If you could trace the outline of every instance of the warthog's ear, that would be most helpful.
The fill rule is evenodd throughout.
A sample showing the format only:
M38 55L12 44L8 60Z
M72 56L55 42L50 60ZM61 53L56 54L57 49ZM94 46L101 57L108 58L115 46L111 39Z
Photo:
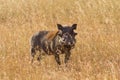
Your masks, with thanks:
M63 28L61 24L57 24L58 30L62 30Z
M72 30L76 29L77 28L77 24L73 24L72 26Z

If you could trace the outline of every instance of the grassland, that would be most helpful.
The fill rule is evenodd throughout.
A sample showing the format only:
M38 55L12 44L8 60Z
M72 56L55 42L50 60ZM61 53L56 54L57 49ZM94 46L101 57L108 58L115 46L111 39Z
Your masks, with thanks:
M120 80L120 24L120 0L0 0L0 80ZM55 61L53 56L47 56L41 61L41 65L40 66L37 62L33 65L30 64L30 48L29 41L32 34L40 30L56 30L56 24L59 23L65 25L72 25L73 23L77 23L78 25L76 32L78 33L77 37L77 43L75 49L72 50L72 54L69 62L67 67L64 66L64 64L58 68L58 66ZM62 61L62 63L64 58L61 54Z

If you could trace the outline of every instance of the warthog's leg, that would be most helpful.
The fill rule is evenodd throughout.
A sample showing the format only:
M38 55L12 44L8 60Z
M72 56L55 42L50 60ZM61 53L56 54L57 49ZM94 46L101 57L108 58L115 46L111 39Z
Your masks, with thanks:
M41 60L41 56L42 52L40 48L39 47L39 51L37 59L39 62Z
M41 59L41 55L38 55L38 56L37 60L40 61Z
M35 49L33 48L31 48L31 54L32 58L31 59L31 63L33 63L34 58L36 54Z
M55 55L55 59L58 64L61 65L59 54L56 53Z
M67 63L70 57L71 53L69 51L65 53L65 58L64 62Z

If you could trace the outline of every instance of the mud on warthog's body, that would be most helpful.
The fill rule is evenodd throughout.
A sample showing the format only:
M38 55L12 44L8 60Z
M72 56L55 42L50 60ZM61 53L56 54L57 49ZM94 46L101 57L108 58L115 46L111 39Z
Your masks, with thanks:
M67 61L68 61L71 54L70 50L75 46L76 41L75 36L78 34L74 32L75 28L76 30L77 24L73 24L70 28L70 26L63 26L59 24L57 24L58 30L59 31L40 31L32 36L31 41L31 49L32 63L34 59L35 54L36 56L36 51L39 51L40 52L38 57L37 60L39 61L41 58L41 54L44 53L50 55L54 55L55 57L56 62L60 65L61 64L59 55L60 53L64 53L65 54L65 58L64 62L67 63Z

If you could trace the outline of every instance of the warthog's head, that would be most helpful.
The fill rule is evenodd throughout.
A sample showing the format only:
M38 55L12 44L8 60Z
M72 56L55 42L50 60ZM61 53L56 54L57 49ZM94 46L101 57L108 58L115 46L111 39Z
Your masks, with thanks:
M78 34L74 32L75 28L76 30L77 24L73 24L72 26L63 26L59 24L57 24L58 29L59 31L58 35L60 36L60 40L59 41L62 45L70 47L73 47L75 45L76 41L75 36Z

